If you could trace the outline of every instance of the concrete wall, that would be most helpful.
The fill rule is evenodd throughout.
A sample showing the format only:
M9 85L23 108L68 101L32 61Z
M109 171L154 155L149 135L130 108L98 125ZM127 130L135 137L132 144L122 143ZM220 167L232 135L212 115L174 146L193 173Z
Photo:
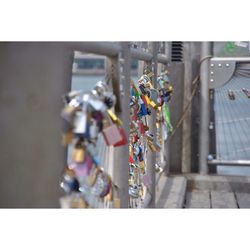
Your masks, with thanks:
M0 207L18 207L22 208L29 207L59 207L58 199L60 195L59 183L61 174L66 161L65 149L61 145L61 133L63 125L60 113L63 104L61 97L64 93L70 89L72 60L73 60L73 50L66 47L64 43L15 43L0 43L0 114L1 118L0 125L0 150L1 154L0 169Z

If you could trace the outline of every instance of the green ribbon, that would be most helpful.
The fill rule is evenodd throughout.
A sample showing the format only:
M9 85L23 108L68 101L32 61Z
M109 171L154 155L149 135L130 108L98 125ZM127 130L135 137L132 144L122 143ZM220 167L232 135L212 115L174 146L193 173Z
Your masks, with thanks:
M167 126L168 131L171 132L172 132L173 128L171 123L170 114L169 108L168 104L164 103L163 108L163 116Z

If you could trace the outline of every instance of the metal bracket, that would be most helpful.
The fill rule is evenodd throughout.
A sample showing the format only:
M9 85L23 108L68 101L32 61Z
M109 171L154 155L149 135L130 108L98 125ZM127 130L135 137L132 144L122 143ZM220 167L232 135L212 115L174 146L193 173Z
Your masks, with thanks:
M209 88L211 89L216 88L222 86L230 80L233 75L235 71L236 66L236 62L235 60L231 60L228 58L212 58L210 59L209 72Z

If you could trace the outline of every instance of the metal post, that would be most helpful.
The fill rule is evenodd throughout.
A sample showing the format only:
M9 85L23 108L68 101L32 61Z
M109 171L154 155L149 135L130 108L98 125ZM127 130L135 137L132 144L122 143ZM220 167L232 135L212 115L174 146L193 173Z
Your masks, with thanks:
M121 86L121 108L122 112L118 113L118 116L122 119L123 123L123 128L125 129L126 135L129 135L129 121L130 123L129 114L129 106L130 84L130 68L131 58L129 44L128 42L121 43L122 51L120 60L121 68L120 76ZM129 156L129 149L128 145L120 147L114 149L115 154L114 159L115 163L114 172L114 182L118 189L118 194L120 201L120 208L128 208L129 198L128 192L129 188L128 182L129 174L128 160Z
M206 60L202 62L200 69L200 115L199 138L199 170L200 174L207 174L208 170L207 157L209 153L209 98L209 60ZM202 43L201 52L201 59L211 55L212 43L210 42L204 42Z
M155 153L153 153L149 151L148 156L148 167L147 171L151 181L149 187L148 187L151 198L150 202L149 202L147 207L150 208L154 208L155 206L155 171L154 167L156 158L155 157ZM157 63L158 63L157 59L157 55L159 47L159 43L158 42L155 42L151 43L151 48L153 56L152 61L148 66L152 71L154 74L152 78L152 83L154 87L156 87L157 77ZM155 125L156 121L156 113L153 111L149 120L149 122L150 132L155 135L156 133L156 129Z

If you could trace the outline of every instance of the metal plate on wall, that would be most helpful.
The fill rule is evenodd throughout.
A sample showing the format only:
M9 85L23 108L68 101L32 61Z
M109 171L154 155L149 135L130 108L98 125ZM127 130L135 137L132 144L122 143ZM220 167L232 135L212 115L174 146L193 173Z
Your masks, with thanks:
M235 72L236 62L235 60L227 60L227 58L213 58L210 60L209 71L209 87L210 89L219 87L223 85L230 80L234 73Z

